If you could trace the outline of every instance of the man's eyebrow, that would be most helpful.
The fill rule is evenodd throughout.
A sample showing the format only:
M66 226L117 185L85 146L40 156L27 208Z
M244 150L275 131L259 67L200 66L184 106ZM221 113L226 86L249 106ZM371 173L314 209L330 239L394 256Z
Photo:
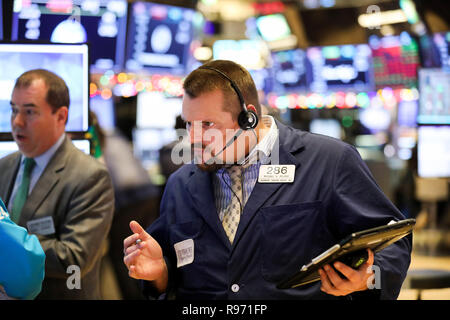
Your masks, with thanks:
M38 107L33 103L29 103L22 105L25 107L31 107L33 108ZM14 102L10 101L10 105L12 106L16 106L16 104Z

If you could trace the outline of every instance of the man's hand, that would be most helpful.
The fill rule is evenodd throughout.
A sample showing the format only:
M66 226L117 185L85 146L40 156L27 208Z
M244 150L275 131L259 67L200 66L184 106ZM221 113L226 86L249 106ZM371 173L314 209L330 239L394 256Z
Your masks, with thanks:
M168 274L167 266L163 257L162 250L158 242L154 239L135 221L130 221L130 228L135 233L124 240L124 262L129 271L129 276L136 279L140 279L150 281L154 281L154 284L160 292L164 292L167 286ZM140 242L136 243L139 238Z
M335 270L330 265L325 265L324 268L319 270L320 277L322 282L321 290L328 294L338 296L344 296L356 291L362 291L368 289L368 279L373 275L373 271L368 273L368 269L373 265L374 259L374 253L368 248L368 260L356 270L340 262L336 262L332 265L347 278L341 278Z

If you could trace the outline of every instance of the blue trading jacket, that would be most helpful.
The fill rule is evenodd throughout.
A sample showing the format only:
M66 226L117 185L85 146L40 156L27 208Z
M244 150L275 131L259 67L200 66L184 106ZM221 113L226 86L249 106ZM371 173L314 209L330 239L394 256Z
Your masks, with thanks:
M279 164L296 165L294 183L257 183L244 208L234 241L231 245L220 222L215 205L211 175L198 169L195 165L185 165L170 177L162 200L160 217L147 230L161 245L169 270L168 292L180 299L337 299L320 291L320 281L302 287L282 290L276 287L277 283L299 270L301 266L351 233L386 224L392 220L403 220L403 216L381 191L367 167L353 147L335 139L293 129L277 122L279 133ZM398 295L409 266L412 238L408 236L375 254L375 265L380 268L380 289L351 294L343 299L375 298L382 299L395 299ZM177 268L177 258L174 245L188 239L193 239L193 262ZM157 296L149 287L149 283L143 282L146 295Z
M7 210L2 200L0 198L0 284L4 289L7 295L13 298L24 299L33 299L38 295L41 290L45 267L45 254L36 236L28 234L26 229L17 225L10 220Z

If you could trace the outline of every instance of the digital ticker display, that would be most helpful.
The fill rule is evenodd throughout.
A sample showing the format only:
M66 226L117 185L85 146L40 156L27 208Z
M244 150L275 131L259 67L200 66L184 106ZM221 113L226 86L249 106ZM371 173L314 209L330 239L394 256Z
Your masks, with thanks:
M325 92L331 90L341 90L368 91L373 88L373 78L371 66L372 62L372 54L370 48L367 44L359 44L355 45L330 46L322 47L311 47L306 50L307 62L307 74L310 90L314 92Z

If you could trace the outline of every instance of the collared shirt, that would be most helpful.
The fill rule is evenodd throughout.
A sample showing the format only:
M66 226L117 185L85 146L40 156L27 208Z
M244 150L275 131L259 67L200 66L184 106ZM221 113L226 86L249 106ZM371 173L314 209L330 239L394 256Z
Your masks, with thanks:
M46 167L57 150L62 144L65 138L65 133L61 135L61 136L54 145L45 152L39 156L34 158L36 164L33 169L31 173L29 192L28 194L30 194ZM16 178L11 196L9 200L8 207L9 211L11 211L14 200L21 183L23 175L24 170L25 156L22 154L20 167Z
M278 137L278 133L277 126L272 116L263 116L261 120L270 129L260 142L252 149L244 162L243 179L242 183L243 185L243 208L249 198L258 178L260 165L263 164L268 163L273 148ZM213 177L213 182L216 208L217 208L220 220L222 221L226 209L232 199L231 182L230 176L225 168L220 168Z

